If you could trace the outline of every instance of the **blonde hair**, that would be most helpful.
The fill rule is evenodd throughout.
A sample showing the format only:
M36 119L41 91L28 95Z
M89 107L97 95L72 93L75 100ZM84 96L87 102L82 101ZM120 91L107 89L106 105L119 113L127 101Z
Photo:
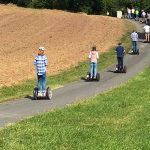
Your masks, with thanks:
M38 50L38 55L44 55L44 51L42 50Z

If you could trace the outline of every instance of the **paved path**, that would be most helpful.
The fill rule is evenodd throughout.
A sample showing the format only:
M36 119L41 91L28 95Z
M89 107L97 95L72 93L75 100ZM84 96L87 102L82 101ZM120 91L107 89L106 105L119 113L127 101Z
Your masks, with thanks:
M86 82L83 80L72 83L69 84L61 88L57 89L53 91L53 99L51 100L38 100L34 101L29 98L23 98L15 101L11 101L1 104L0 105L0 127L5 127L7 124L14 123L22 119L26 118L30 116L39 115L37 114L45 112L53 108L57 108L64 107L64 106L81 100L91 96L96 95L103 92L115 87L127 81L137 74L139 72L143 71L145 67L149 66L150 64L150 44L141 42L139 42L140 48L141 50L140 55L131 55L127 54L125 57L125 63L128 69L126 74L122 74L114 73L113 72L115 69L115 65L113 65L101 73L101 81L99 82ZM143 32L141 30L143 25L139 24L137 25L136 23L139 32Z

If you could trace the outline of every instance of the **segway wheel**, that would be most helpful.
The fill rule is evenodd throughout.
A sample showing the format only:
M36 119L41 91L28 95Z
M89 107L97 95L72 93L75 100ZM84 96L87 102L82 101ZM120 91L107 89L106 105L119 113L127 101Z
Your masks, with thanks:
M115 71L118 72L118 65L116 65Z
M87 72L86 79L88 82L90 79L90 72Z
M100 73L97 73L96 76L96 80L99 81L100 81Z
M46 93L47 98L50 100L52 99L52 91L50 87L48 87Z
M127 71L127 67L125 65L123 71L125 74Z
M38 99L38 89L36 88L34 88L33 95L33 99L36 100Z

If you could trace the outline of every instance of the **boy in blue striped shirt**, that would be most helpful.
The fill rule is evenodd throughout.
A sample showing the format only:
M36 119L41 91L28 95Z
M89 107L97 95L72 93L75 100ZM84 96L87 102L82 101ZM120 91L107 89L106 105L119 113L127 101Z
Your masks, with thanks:
M43 47L39 47L38 55L36 56L34 61L34 65L36 65L37 72L37 76L38 82L37 81L38 92L38 96L46 96L46 67L48 63L47 60L47 58L44 54L44 52L45 48ZM42 94L41 91L41 86L42 88Z
M133 53L139 53L138 45L137 41L138 43L138 35L136 31L134 29L132 33L131 33L132 47Z

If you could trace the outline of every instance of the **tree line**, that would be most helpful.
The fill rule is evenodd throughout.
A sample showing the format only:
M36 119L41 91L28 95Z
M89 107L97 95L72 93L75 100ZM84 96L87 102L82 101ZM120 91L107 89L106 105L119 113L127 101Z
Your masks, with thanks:
M53 9L57 9L69 11L74 12L84 12L88 14L95 14L97 15L102 14L106 14L108 11L111 16L112 14L118 10L126 9L128 7L130 8L135 7L139 9L143 9L149 11L150 9L150 0L0 0L0 3L5 3L3 4L12 3L18 5L16 6L35 8L40 8Z

